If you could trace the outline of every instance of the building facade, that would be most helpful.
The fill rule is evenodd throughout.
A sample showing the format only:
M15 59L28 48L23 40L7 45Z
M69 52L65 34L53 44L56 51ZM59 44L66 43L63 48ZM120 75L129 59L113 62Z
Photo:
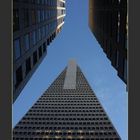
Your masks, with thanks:
M52 41L57 35L61 30L62 27L64 23L65 11L65 0L13 0L13 66L13 103L19 95L21 91L24 87L44 58L46 56L47 52L47 48Z
M127 0L89 0L89 26L95 37L105 53L110 60L112 65L117 71L119 77L127 84L127 60L128 40L128 19L127 4Z
M38 100L25 115L19 122L15 127L13 131L13 140L31 139L34 140L48 140L46 139L52 140L56 139L63 140L67 140L71 139L76 140L119 140L121 139L112 124L110 120L97 98L95 94L92 90L83 74L80 69L76 64L75 61L70 61L68 65L60 75L56 79L51 85Z

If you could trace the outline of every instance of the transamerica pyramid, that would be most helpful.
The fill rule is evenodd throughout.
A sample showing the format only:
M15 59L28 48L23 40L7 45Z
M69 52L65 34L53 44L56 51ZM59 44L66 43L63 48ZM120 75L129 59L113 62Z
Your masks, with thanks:
M13 140L53 140L57 139L62 140L71 140L69 139L78 140L121 140L116 130L110 120L90 86L87 81L79 67L74 60L70 60L68 65L61 73L51 85L31 108L16 126L13 131Z

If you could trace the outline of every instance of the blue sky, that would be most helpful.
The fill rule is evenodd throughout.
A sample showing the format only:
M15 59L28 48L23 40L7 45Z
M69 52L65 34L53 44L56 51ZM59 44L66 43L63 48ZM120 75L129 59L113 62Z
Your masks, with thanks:
M30 80L23 90L13 106L13 128L18 122L43 93L51 84L67 65L69 60L74 58L84 74L93 90L107 113L113 124L117 130L122 139L123 140L128 140L128 93L126 93L126 86L118 76L116 70L112 67L110 62L96 40L90 30L88 26L88 0L67 0L66 6L67 10L66 9L67 14L65 19L65 23L60 33L48 48L48 53L47 55Z

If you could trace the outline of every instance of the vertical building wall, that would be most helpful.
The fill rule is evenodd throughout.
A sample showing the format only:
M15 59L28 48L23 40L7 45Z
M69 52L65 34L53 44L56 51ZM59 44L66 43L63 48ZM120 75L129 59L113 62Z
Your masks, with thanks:
M118 75L126 84L127 82L127 50L128 42L127 44L128 36L127 38L128 34L127 28L128 30L128 25L127 4L127 0L89 0L89 26L94 35L98 42L101 46L109 59L110 59L111 63L118 73Z
M70 62L70 63L51 85L45 92L31 108L15 127L13 131L13 140L24 139L34 139L32 140L43 139L70 139L99 140L121 140L118 134L100 103L97 98L95 94L92 90L83 74L78 66L74 62ZM65 83L69 83L67 81L73 85L73 82L75 88L65 85ZM69 77L70 74L73 77ZM74 79L76 80L75 83Z
M59 0L13 0L13 52L14 56L13 61L14 66L13 71L13 102L18 97L21 91L24 87L46 55L47 53L47 48L48 46L60 31L64 23L65 11L65 1Z

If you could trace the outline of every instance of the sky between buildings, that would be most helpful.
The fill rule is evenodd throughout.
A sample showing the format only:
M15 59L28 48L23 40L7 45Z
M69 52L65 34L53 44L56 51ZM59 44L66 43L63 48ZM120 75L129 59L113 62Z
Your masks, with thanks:
M90 30L88 26L88 0L67 0L66 5L66 10L67 14L65 19L65 23L61 32L55 39L48 48L48 53L43 61L36 71L19 96L13 106L13 128L17 124L24 115L43 93L52 83L67 65L70 59L74 59L80 67L86 78L105 110L119 134L122 140L128 140L128 94L126 91L126 86L118 76L116 70L112 67L110 62L103 51L100 47L94 36Z

